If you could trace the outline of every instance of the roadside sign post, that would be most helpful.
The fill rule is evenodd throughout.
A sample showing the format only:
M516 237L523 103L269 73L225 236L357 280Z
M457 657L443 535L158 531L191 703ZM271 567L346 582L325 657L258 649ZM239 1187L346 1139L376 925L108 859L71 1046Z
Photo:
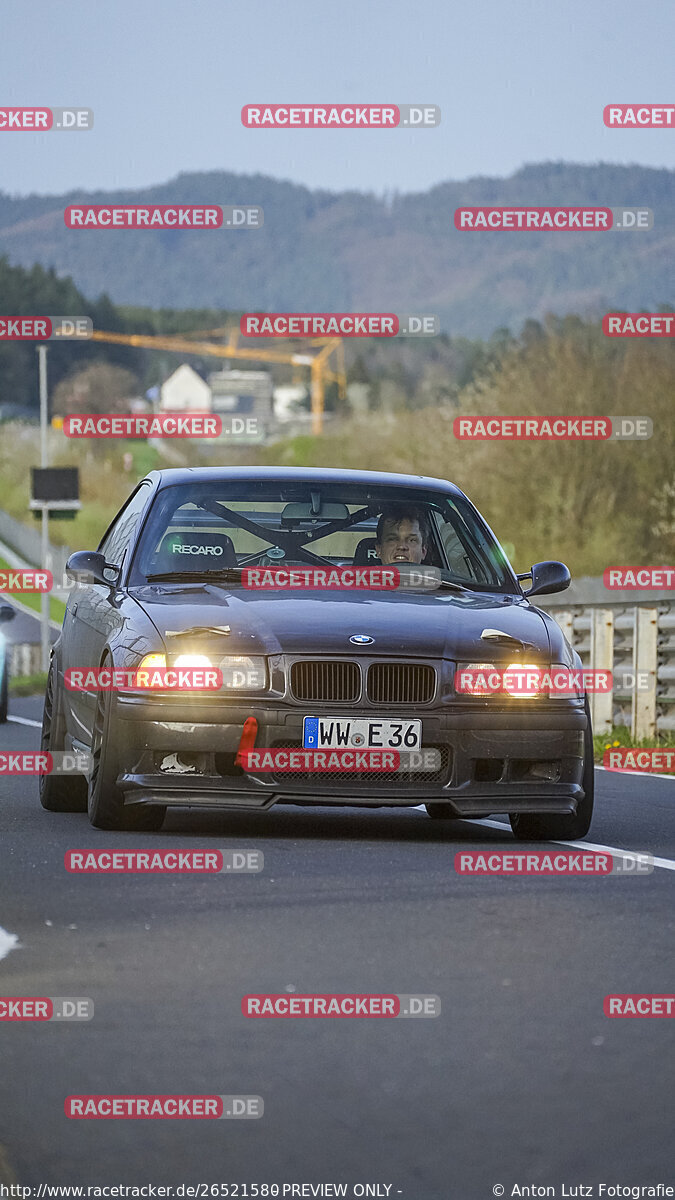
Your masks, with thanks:
M41 592L41 601L40 631L41 635L41 669L44 673L48 670L50 646L49 639L49 593ZM41 564L46 569L50 569L50 565L47 561L49 557L49 533L48 514L47 510L43 508L41 520Z
M64 517L74 515L81 507L79 496L79 468L31 468L31 497L29 505L30 510L40 515L42 524L41 550L42 564L45 569L51 569L48 529L50 517ZM48 671L49 659L49 594L41 593L41 670Z
M48 347L44 344L37 347L39 371L40 428L41 460L41 468L48 467L48 447L47 443L48 421L47 361Z
M40 429L41 458L39 463L43 469L48 467L48 402L47 379L47 346L42 345L37 348L39 369ZM41 642L41 668L44 673L48 670L49 660L49 594L42 592L41 597L41 613L40 620ZM49 518L47 509L43 508L41 516L41 564L44 569L49 569L48 559L49 553Z
M39 379L40 424L40 468L31 468L31 496L29 508L41 517L41 565L46 571L52 568L49 537L49 519L53 516L71 516L82 507L79 500L79 468L48 468L48 416L47 345L37 347ZM41 671L46 672L49 666L50 643L49 634L49 594L44 591L41 595L40 620L41 648Z

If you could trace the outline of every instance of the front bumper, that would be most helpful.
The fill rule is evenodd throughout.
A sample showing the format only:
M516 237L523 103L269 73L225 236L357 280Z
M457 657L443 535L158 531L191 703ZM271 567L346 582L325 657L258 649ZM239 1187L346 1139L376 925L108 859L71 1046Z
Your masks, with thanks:
M384 707L380 715L422 717L422 745L442 749L442 769L431 776L335 774L247 774L233 764L246 717L258 720L256 747L301 746L303 717L308 709L315 715L332 715L324 706L313 704L301 709L271 702L218 703L170 698L117 695L113 713L124 766L117 780L127 804L144 803L238 809L269 808L278 803L403 807L437 803L449 804L456 817L475 817L498 813L573 813L584 794L582 783L586 714L582 703L557 702L525 712L514 707L471 708L461 705L387 714ZM195 769L180 773L185 764Z

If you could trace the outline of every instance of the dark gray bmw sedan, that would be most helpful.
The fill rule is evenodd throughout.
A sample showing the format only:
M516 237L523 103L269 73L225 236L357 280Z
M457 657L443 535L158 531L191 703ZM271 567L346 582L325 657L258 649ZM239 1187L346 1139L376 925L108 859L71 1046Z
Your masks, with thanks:
M593 808L593 750L588 701L583 690L485 688L484 681L515 670L576 671L582 664L554 620L531 602L535 595L563 590L571 578L564 564L547 560L517 577L491 531L467 497L449 482L425 477L334 469L196 468L153 472L138 485L94 551L72 554L67 571L75 583L52 655L44 706L42 750L83 752L87 776L41 775L41 805L52 811L87 810L93 826L105 829L160 829L167 806L265 810L277 804L426 807L430 817L445 819L507 813L517 839L576 839L588 833ZM479 683L458 688L459 677Z

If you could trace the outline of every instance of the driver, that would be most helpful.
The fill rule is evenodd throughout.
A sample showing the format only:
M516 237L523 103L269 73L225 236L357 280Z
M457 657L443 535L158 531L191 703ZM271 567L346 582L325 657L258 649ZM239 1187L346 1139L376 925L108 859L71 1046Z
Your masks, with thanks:
M429 528L425 512L417 508L401 505L389 507L383 510L378 522L375 549L380 561L384 565L406 562L421 564L426 555L429 539Z

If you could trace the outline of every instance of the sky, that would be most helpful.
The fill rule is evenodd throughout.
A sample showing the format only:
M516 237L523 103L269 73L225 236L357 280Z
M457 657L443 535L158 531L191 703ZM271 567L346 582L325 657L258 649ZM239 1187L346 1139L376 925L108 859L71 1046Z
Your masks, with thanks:
M267 175L334 191L416 192L448 179L511 174L524 164L543 161L636 163L672 169L675 158L675 130L616 130L603 127L602 112L606 103L675 103L675 1L671 0L397 0L117 0L0 0L0 105L84 106L94 109L94 130L74 133L5 133L0 136L0 190L13 195L146 186L166 181L181 172L218 170ZM442 125L427 130L248 130L240 123L243 104L323 102L430 103L441 105Z

